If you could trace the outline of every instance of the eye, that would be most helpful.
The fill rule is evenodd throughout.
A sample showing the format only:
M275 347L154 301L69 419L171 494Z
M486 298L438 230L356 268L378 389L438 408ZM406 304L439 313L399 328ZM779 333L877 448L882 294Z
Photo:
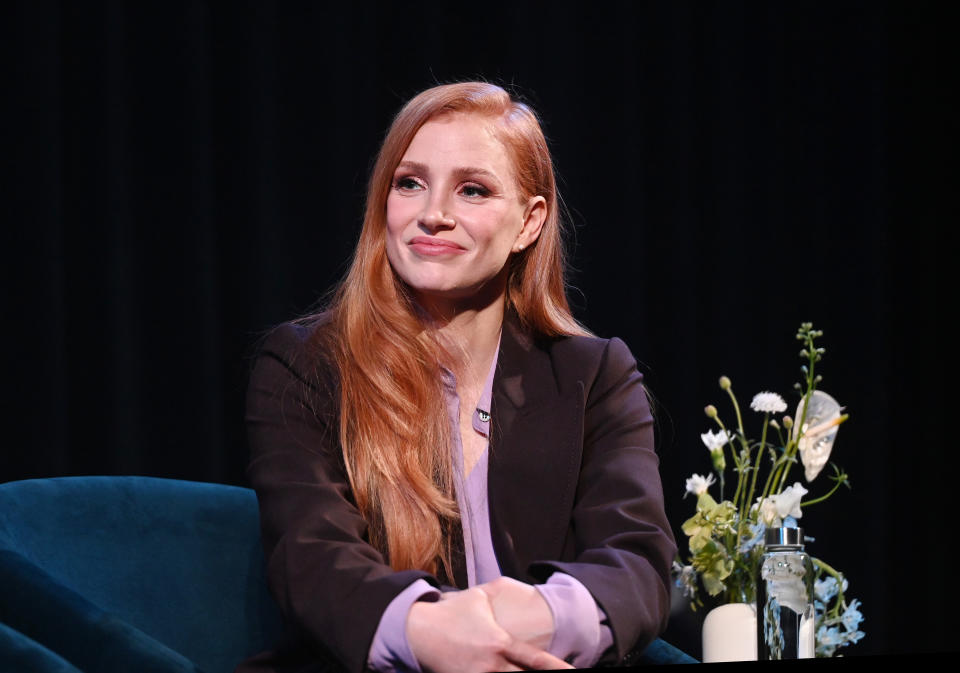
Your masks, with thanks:
M400 191L415 191L423 188L421 182L412 176L401 176L394 179L393 188Z
M485 197L490 195L490 190L483 186L475 183L467 183L462 186L460 191L465 196L469 198L476 198Z

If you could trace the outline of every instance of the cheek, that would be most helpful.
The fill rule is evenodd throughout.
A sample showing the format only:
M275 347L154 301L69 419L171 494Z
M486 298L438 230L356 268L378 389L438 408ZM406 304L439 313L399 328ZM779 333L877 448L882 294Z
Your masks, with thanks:
M398 232L409 226L411 222L417 220L423 207L423 200L421 196L401 196L392 190L386 201L386 220L388 228L393 231Z
M388 234L395 234L402 230L404 221L402 215L402 203L399 203L395 197L392 196L388 198L386 206L386 223Z
M498 254L511 249L522 227L522 216L509 210L499 212L485 222L483 228L483 236L490 249Z

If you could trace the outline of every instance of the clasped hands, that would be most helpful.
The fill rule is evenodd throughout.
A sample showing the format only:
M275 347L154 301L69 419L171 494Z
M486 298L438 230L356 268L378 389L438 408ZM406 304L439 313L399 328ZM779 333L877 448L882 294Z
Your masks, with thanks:
M411 649L424 671L432 673L474 673L496 671L548 670L573 668L569 664L545 651L553 637L554 625L550 608L538 590L531 585L506 577L464 590L444 593L438 602L416 602L411 608L406 622L407 638Z

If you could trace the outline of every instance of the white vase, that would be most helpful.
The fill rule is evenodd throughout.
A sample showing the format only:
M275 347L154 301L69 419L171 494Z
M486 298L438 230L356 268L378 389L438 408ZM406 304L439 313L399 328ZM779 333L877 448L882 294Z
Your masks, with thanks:
M728 603L710 610L704 619L702 630L702 659L704 663L736 661L757 661L757 625L755 605L747 603Z

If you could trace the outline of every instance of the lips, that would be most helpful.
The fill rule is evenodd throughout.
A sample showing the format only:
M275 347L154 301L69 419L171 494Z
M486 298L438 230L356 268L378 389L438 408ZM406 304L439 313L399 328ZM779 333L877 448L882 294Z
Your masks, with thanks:
M412 250L421 255L432 256L460 254L465 253L466 249L454 242L436 237L422 236L417 236L409 241L408 245Z

